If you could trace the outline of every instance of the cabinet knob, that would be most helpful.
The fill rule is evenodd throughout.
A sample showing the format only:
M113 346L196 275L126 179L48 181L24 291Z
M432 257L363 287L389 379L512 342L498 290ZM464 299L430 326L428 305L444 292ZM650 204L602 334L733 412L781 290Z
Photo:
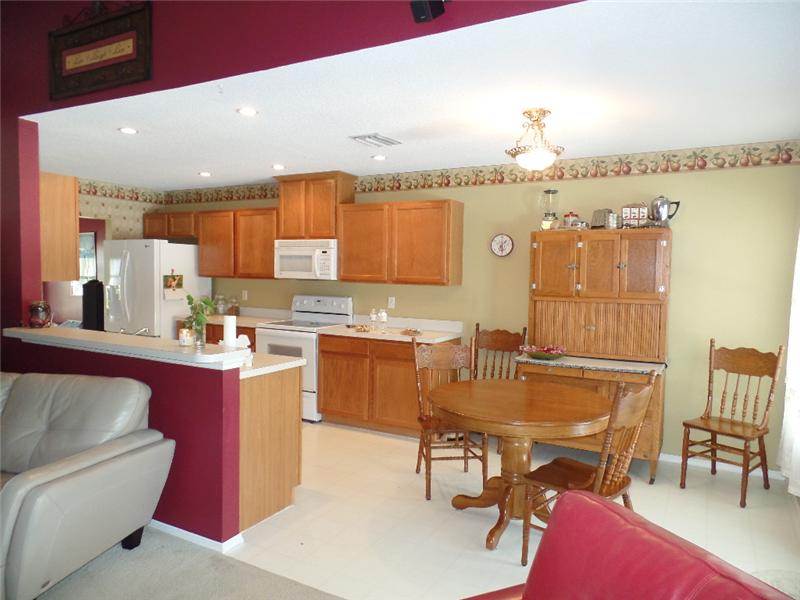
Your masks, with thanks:
M622 262L620 262L616 265L619 270L624 269L627 267L626 263Z
M584 328L588 331L594 331L596 330L596 326L594 325L588 325Z
M567 264L567 268L571 270L575 270L577 267L576 263L574 262Z
M523 374L519 376L519 379L522 381L527 381L527 375Z

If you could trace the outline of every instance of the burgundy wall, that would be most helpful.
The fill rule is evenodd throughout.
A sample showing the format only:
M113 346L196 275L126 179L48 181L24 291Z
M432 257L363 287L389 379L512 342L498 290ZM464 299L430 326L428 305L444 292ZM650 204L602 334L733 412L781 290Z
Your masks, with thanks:
M157 520L217 541L224 541L239 533L239 369L223 371L189 367L146 360L31 344L12 339L8 344L17 371L84 374L134 378L149 385L152 391L149 407L149 426L176 441L175 455L167 482L154 516Z
M17 146L17 118L22 115L176 87L380 45L575 2L546 0L505 2L455 0L446 4L446 13L431 23L418 24L413 21L408 1L252 2L153 2L152 80L54 102L48 100L48 32L62 27L64 16L75 17L89 2L36 2L7 0L0 3L0 46L2 157L2 326L17 325L28 301L40 297L41 287L38 265L38 193L29 168L21 175L20 162L32 164L27 140L20 139L22 154Z

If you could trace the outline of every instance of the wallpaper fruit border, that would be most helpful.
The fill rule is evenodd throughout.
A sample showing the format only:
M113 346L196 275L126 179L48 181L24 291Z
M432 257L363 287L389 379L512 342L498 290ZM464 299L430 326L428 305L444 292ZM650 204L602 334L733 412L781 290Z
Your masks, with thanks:
M545 171L527 171L513 164L396 173L359 177L355 185L356 192L373 192L503 184L563 180L574 180L647 175L664 175L678 172L707 171L723 169L787 165L800 163L800 140L783 141L708 147L561 160ZM81 179L79 186L81 195L162 205L268 199L278 199L278 185L271 183L161 192L146 189Z

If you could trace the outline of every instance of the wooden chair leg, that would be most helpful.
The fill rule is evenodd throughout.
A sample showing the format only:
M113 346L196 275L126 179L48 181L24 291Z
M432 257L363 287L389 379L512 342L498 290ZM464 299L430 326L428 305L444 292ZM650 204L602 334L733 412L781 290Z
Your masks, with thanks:
M633 507L632 502L628 493L627 492L622 494L623 502L625 507L630 510L633 511Z
M464 472L468 472L469 468L468 460L470 455L468 453L470 440L469 433L465 431L463 434L463 441L464 439L463 450Z
M523 521L521 564L525 567L527 565L530 530L530 524L532 516L532 508L533 498L532 491L530 486L526 486L525 503Z
M745 508L746 506L746 499L748 482L750 467L750 442L749 440L745 442L743 451L742 472L741 488L740 507Z
M488 478L488 436L485 432L482 435L481 464L482 462L482 482L485 489Z
M681 474L680 483L680 488L685 490L686 474L688 459L689 431L689 427L684 427L684 432L682 448Z
M425 476L426 496L426 500L431 500L431 434L427 433L425 437Z
M416 467L416 473L419 474L422 460L423 456L424 441L423 440L424 435L421 431L420 435L418 449L418 453Z
M717 433L711 433L711 474L714 475L716 474L717 444Z
M763 479L764 489L770 489L766 451L764 437L762 436L758 438L759 450L761 465Z

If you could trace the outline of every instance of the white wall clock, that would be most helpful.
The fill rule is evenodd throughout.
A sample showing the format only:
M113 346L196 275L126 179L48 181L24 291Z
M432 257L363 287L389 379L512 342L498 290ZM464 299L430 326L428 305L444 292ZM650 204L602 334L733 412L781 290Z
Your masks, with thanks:
M504 233L497 234L491 239L490 246L492 253L499 257L503 257L507 256L512 252L514 244L512 238L508 235Z

